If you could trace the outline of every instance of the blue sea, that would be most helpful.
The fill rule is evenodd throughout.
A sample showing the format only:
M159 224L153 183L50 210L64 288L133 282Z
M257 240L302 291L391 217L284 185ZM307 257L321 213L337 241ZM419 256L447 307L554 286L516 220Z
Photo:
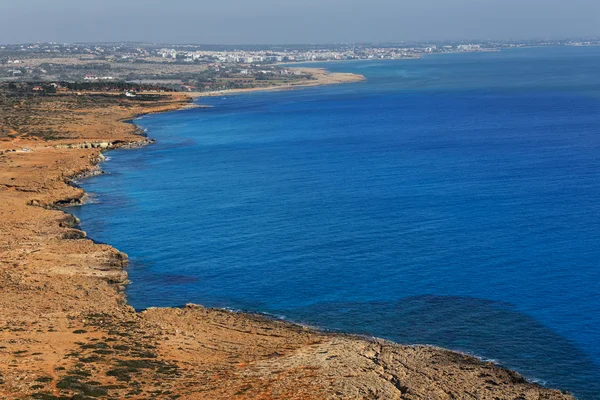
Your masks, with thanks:
M432 55L416 60L343 62L316 64L329 70L364 74L367 82L285 91L230 95L199 100L213 107L143 117L136 121L158 143L143 149L112 151L103 167L109 174L81 182L94 201L74 211L90 238L113 245L130 255L128 300L137 309L193 303L269 314L326 329L370 335L410 344L429 344L467 352L516 370L531 380L573 392L580 400L600 399L600 73L600 47L515 49L494 53Z

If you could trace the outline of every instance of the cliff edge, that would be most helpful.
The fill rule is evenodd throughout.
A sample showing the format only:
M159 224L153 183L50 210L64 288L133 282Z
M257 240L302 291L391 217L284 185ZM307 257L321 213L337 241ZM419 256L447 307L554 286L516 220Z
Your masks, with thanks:
M175 110L189 104L187 96L168 93L151 102L107 95L65 93L53 96L0 97L0 133L0 397L6 399L151 399L532 399L572 399L571 396L527 382L516 373L462 354L425 346L403 346L384 341L326 333L262 317L188 305L181 309L152 309L138 313L126 304L123 289L127 283L127 256L108 245L93 243L77 226L78 221L57 207L81 202L86 193L69 184L74 177L97 173L104 149L148 144L133 125L121 122L140 114Z

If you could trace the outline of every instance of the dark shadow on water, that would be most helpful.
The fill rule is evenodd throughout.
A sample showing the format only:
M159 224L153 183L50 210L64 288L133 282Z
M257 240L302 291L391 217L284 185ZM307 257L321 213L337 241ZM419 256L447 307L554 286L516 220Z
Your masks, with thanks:
M526 377L548 386L570 391L583 400L600 400L600 367L585 353L570 341L552 331L531 317L516 311L508 304L472 298L445 296L417 296L393 302L353 303L328 303L284 312L293 320L330 329L376 336L407 344L427 344L462 351L495 361L504 366L519 371Z

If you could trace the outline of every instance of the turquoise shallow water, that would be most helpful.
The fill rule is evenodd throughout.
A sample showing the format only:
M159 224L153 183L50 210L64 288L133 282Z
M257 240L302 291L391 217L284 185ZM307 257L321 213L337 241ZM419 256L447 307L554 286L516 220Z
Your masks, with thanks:
M331 70L363 73L368 79L365 83L204 99L213 107L145 117L135 121L159 142L145 149L112 151L103 167L109 174L81 182L96 201L75 210L90 237L111 244L131 255L129 301L137 308L183 305L188 302L267 313L330 329L375 335L405 343L427 343L469 352L498 362L550 386L572 390L580 399L600 399L600 75L600 48L517 49L500 53L442 55L407 61L371 61L323 64Z

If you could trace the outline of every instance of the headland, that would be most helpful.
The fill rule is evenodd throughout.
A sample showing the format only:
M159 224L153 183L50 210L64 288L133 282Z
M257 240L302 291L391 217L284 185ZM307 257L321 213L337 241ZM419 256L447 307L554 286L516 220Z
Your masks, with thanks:
M94 243L78 227L78 221L60 208L83 203L86 193L71 184L73 179L99 173L104 150L142 146L152 142L126 121L139 115L180 109L192 104L189 96L179 93L163 93L131 97L118 93L66 91L51 97L19 93L1 87L0 106L0 397L8 399L148 399L467 399L573 399L569 395L528 382L517 373L467 355L427 346L404 346L377 339L334 334L259 316L189 305L183 308L151 309L139 313L127 304L124 289L127 284L127 256L109 245Z
M361 82L365 80L364 76L352 73L332 73L323 68L305 67L295 67L293 70L304 76L311 76L310 80L290 82L280 83L272 83L268 86L266 86L238 89L231 89L201 92L187 92L186 94L193 98L219 96L231 94L238 94L251 92L264 91L293 90L294 89L326 85Z

